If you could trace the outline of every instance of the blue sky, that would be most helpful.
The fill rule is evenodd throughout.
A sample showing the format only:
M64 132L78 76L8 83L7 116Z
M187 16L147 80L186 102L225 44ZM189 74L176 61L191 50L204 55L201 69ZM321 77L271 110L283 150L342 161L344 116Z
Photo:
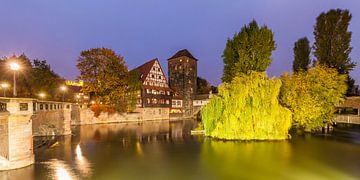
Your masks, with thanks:
M68 79L75 79L79 73L76 67L76 60L81 50L97 47L106 47L111 48L124 57L130 70L135 67L155 57L159 58L165 71L167 71L167 59L177 51L186 47L198 60L198 75L207 79L213 84L218 85L222 76L223 64L221 56L227 39L240 30L242 26L254 19L261 25L265 24L274 31L277 48L273 55L273 61L268 70L269 76L278 76L285 71L290 71L293 59L293 44L297 39L306 36L313 42L313 28L316 18L319 14L332 8L338 8L349 9L353 16L350 29L353 33L352 42L353 50L351 57L359 66L351 74L360 84L360 0L253 0L249 1L239 0L141 0L64 0L60 1L38 0L1 0L0 7L0 56L24 53L33 58L46 59L57 73Z

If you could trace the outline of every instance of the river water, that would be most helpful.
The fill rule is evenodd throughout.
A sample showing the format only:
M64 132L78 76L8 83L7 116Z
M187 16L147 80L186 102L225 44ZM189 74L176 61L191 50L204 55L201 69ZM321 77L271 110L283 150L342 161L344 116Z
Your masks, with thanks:
M25 168L0 173L0 180L7 179L25 180L30 179L142 179L150 180L155 179L270 179L360 179L360 130L358 126L336 128L332 134L312 136L311 135L293 136L292 140L267 142L263 141L220 141L200 136L190 136L190 130L195 128L197 123L191 120L170 122L168 121L162 122L132 123L126 124L108 124L77 126L73 126L73 136L60 137L58 142L47 148L40 148L35 151L36 161L34 165Z

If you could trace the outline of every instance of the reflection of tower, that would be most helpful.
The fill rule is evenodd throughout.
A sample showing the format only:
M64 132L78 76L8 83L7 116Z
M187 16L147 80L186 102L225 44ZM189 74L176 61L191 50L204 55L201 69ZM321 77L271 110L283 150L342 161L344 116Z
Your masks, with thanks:
M191 53L188 50L184 49L179 51L174 55L168 59L168 69L169 83L170 87L174 89L183 99L183 111L185 116L191 116L193 109L193 101L195 97L196 93L197 85L197 59L193 57Z

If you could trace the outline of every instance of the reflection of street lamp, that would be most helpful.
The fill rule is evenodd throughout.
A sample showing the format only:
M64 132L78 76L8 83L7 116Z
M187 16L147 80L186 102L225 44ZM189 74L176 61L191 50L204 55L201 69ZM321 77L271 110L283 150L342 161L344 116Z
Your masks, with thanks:
M13 62L11 63L10 64L10 69L13 70L14 73L13 78L14 87L13 88L13 96L15 97L17 96L16 85L16 73L20 68L19 64L18 64L14 62Z
M1 87L3 90L3 96L6 97L6 90L9 86L9 84L5 83L3 83L2 82Z
M40 93L39 95L41 99L44 99L46 95L44 94L46 93Z
M64 103L64 94L67 89L66 86L61 86L60 88L62 92L62 100Z

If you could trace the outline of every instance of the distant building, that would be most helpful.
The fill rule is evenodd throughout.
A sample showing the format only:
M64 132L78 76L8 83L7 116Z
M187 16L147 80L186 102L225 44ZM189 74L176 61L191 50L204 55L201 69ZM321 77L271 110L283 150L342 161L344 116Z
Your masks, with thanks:
M142 65L132 70L132 71L136 71L140 74L140 78L142 85L141 89L138 96L137 107L145 108L148 107L171 108L172 91L169 87L165 76L158 59L154 59L149 61Z
M197 60L188 50L184 49L179 51L174 55L168 59L168 67L169 85L177 94L178 92L179 97L182 97L182 107L184 116L193 116L193 100L195 99L197 86Z

